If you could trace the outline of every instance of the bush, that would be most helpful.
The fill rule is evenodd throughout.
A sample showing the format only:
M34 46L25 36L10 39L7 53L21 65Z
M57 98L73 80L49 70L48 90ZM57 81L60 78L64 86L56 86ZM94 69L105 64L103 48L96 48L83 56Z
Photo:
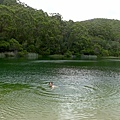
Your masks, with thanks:
M24 50L20 52L18 52L18 57L27 57L25 56L29 53L25 50Z
M72 53L69 51L68 51L63 55L66 55L64 56L68 58L72 57Z

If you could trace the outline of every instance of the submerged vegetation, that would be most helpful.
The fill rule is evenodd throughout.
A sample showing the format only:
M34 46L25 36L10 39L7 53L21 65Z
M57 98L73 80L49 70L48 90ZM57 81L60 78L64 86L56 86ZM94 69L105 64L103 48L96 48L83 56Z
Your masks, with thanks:
M42 10L38 10L34 9L23 3L22 3L18 0L0 0L0 53L11 52L15 53L19 56L24 56L28 53L36 53L43 56L56 55L53 57L60 56L58 55L67 57L85 55L95 55L100 57L105 56L105 57L109 56L113 56L117 57L120 56L120 21L118 20L104 19L94 19L83 21L77 22L71 21L73 20L66 21L62 20L62 16L58 13L53 13L49 15L45 12Z

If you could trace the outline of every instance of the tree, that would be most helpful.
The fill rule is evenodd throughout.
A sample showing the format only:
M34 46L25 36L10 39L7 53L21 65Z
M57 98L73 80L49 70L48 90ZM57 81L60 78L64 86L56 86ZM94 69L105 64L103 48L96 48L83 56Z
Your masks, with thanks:
M5 52L9 50L9 45L10 47L9 42L2 40L0 40L0 52Z
M12 51L16 52L17 51L22 50L22 46L20 45L18 41L12 38L12 39L9 40L9 50Z
M45 12L42 10L37 10L30 7L24 3L23 3L18 0L0 0L0 29L1 51L26 51L23 53L32 52L36 52L39 54L44 55L48 55L59 54L68 56L71 55L78 55L83 54L92 55L90 54L101 56L105 56L109 55L118 56L120 55L120 21L116 20L102 19L95 19L79 22L75 22L71 20L67 21L62 20L62 16L58 13L53 13L49 15Z
M5 0L0 0L0 4L3 4L3 1Z
M9 7L2 5L0 5L0 36L2 36L4 38L8 38L9 39L14 33L14 28L15 30L14 24L13 13L14 15L13 9L12 11Z
M1 0L4 2L1 2L5 5L9 5L7 6L12 5L16 4L16 0Z

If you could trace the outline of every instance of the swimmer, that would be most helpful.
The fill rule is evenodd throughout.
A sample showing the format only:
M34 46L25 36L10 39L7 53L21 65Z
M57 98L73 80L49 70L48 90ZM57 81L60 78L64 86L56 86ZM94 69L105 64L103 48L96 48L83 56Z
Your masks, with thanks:
M54 88L55 88L55 85L54 87L53 82L49 82L49 87Z
M53 86L53 82L49 82L49 87L52 87Z

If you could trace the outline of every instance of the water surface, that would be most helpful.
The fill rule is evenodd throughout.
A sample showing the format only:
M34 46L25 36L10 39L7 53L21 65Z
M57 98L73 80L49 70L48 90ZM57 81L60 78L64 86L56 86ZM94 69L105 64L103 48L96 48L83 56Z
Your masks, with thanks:
M1 59L0 62L0 120L120 120L120 60L112 60L92 61L70 60L39 60L35 61L19 60L5 60ZM51 81L57 86L54 90L48 87L48 82Z

